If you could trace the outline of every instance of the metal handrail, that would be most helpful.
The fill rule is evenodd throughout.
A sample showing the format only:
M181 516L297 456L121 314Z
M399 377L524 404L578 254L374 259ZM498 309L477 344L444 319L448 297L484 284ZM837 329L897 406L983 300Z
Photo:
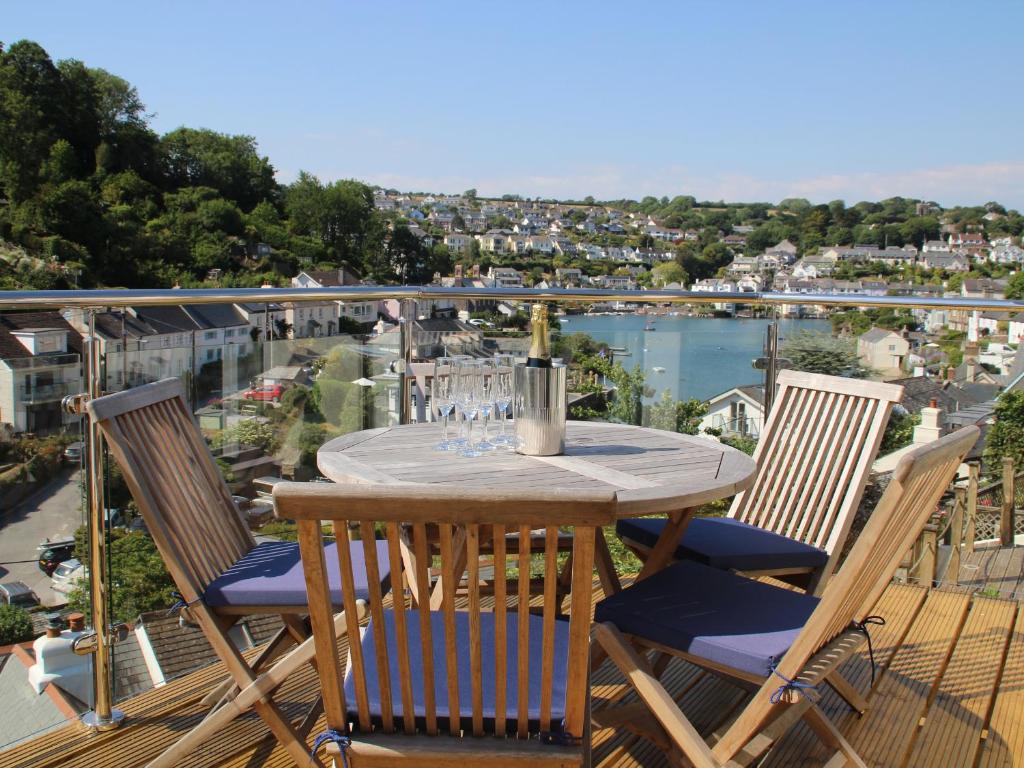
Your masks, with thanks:
M112 306L163 306L189 304L234 303L280 303L317 301L430 299L466 299L571 302L602 302L700 304L734 303L766 306L801 305L836 307L884 307L970 311L1024 312L1024 301L989 298L844 295L765 292L710 292L675 290L624 291L604 289L550 288L545 289L423 286L359 286L322 288L156 289L113 289L54 291L0 291L0 310L25 309L94 308Z

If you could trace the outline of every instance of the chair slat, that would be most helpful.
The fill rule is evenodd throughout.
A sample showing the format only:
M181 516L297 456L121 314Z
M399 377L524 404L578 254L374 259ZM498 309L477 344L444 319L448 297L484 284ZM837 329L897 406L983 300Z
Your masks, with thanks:
M337 553L342 589L343 605L346 617L347 631L349 637L356 638L360 636L356 605L356 591L352 560L347 536L349 529L348 521L335 521L333 526L335 541L332 545ZM350 671L353 680L359 724L362 729L369 730L371 725L365 667L361 642L351 642L349 650L352 667Z
M418 604L417 609L420 625L424 708L425 712L426 732L430 735L436 735L438 730L437 722L434 680L432 631L431 614L429 600L423 599ZM412 525L416 565L415 578L419 595L425 596L430 594L428 567L430 561L426 527L422 522Z
M576 528L572 554L572 575L570 601L570 626L566 690L567 694L564 723L565 731L573 736L584 737L586 733L586 720L589 715L587 704L587 692L589 681L591 598L590 594L593 577L593 564L597 529L593 527Z
M494 525L493 530L493 551L494 573L493 585L494 593L495 652L495 734L504 737L506 730L507 662L507 582L506 529L504 525Z
M441 522L438 526L442 575L442 604L441 609L444 617L445 633L445 656L448 692L448 705L450 722L455 723L459 722L461 715L459 696L458 643L456 631L455 594L457 583L454 572L454 556L452 526ZM454 736L457 732L457 728L453 726L450 730Z
M519 527L518 583L518 600L516 613L518 638L517 711L517 735L521 738L527 738L528 732L529 656L530 568L531 540L531 529L527 524Z
M154 502L162 512L160 518L164 521L169 532L189 569L200 583L206 584L213 580L218 573L211 556L220 554L210 550L195 527L188 521L183 521L174 513L181 510L176 508L183 500L185 508L189 508L197 502L193 501L185 488L178 486L180 472L167 472L167 467L153 458L147 449L152 443L149 436L140 427L133 414L127 414L119 420L122 431L127 440L137 446L133 457L145 475L154 495ZM216 560L224 560L219 555Z
M408 634L405 598L402 587L403 562L400 525L395 522L388 522L385 527L388 549L393 599L393 610L396 632L397 652L403 715L403 729L406 734L415 733L415 722L413 686L409 658ZM414 578L414 574L408 574L409 578Z
M483 736L482 649L480 628L481 614L479 563L480 565L480 526L476 524L466 525L467 574L469 613L470 666L472 710L472 727L474 736Z
M306 586L309 597L310 618L316 652L318 672L321 678L321 690L328 727L344 732L347 728L347 711L342 678L342 673L332 615L332 605L321 531L319 523L315 521L298 521L298 535Z
M756 525L770 530L777 513L776 498L787 486L792 473L792 466L798 455L800 437L804 434L802 427L806 422L813 393L806 390L799 390L793 397L794 403L790 418L782 420L777 438L783 443L783 450L776 458L776 463L765 470L768 481L762 498L758 502L762 510Z
M542 731L550 731L554 659L554 624L558 607L556 603L558 581L557 554L558 529L552 526L545 529L544 567L543 632L541 674L541 696L539 726Z
M775 525L770 529L774 532L789 536L811 517L811 512L806 503L806 497L810 494L814 484L812 480L824 471L828 471L828 464L821 458L823 453L834 447L837 428L836 419L815 419L806 431L807 438L802 447L802 454L793 477L794 481L788 484L785 498L780 501L783 511ZM842 396L829 392L819 392L817 397L816 410L822 413L834 413L837 400L841 404Z
M389 653L386 634L383 630L384 626L383 596L376 542L376 533L372 523L364 521L360 523L360 534L363 545L363 553L366 569L369 609L371 620L378 631L374 632L374 649L377 673L382 726L386 732L394 731L394 718L389 659L391 658Z
M812 414L820 412L826 397L826 393L814 390L803 390L804 408L800 418L790 425L791 454L787 458L786 463L773 486L773 494L768 503L771 507L770 514L762 520L761 527L774 532L784 528L793 509L789 502L792 495L798 491L798 482L793 482L802 477L803 471L812 457L813 430L805 428L812 423L808 417Z

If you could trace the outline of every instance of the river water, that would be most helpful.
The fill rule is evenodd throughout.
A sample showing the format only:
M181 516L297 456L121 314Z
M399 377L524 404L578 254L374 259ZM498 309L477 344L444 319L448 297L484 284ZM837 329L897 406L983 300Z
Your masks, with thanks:
M596 315L560 317L562 333L583 332L613 347L624 347L630 354L616 357L627 369L640 365L646 376L646 384L657 391L652 400L660 398L664 389L669 389L674 399L696 398L704 401L735 386L763 383L763 373L752 368L751 362L763 352L767 319L709 318L674 316L651 316L655 331L643 331L648 317L640 315ZM779 321L780 340L798 329L830 332L830 323L826 320L785 319Z

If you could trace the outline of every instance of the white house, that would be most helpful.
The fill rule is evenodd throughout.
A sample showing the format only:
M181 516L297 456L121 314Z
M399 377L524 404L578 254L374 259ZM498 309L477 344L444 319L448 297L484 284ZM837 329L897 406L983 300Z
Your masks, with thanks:
M80 418L63 413L61 402L64 396L82 391L81 336L58 312L21 312L0 315L0 424L17 433L28 432L43 434L58 430Z
M902 371L903 361L909 352L910 346L908 341L895 331L874 327L858 337L857 346L858 357L863 365L869 368L884 372Z
M1008 325L1008 337L1007 342L1010 344L1019 345L1024 334L1024 312L1013 315L1009 318Z
M760 384L735 387L707 400L708 412L700 422L699 431L714 430L727 437L739 436L757 439L764 422L764 386Z

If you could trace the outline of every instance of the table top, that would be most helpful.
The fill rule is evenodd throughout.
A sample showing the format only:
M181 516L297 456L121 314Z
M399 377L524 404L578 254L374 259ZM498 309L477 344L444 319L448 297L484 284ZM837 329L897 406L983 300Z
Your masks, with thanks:
M654 429L606 423L569 421L563 456L537 457L499 451L472 459L433 449L441 436L439 424L429 423L371 429L345 435L323 445L318 452L318 467L327 478L342 483L417 484L446 484L511 489L614 488L617 492L619 517L672 512L729 496L748 487L753 481L755 464L748 455L712 440Z

